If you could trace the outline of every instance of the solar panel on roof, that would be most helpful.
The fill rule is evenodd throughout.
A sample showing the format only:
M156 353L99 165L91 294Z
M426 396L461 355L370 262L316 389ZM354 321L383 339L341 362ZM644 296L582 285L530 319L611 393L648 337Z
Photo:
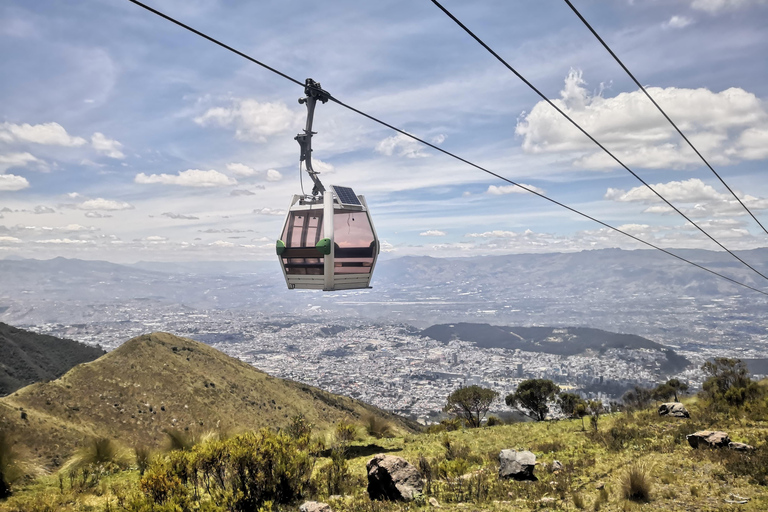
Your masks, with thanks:
M362 206L361 202L355 194L352 188L340 186L332 185L334 192L340 203L340 204L345 205Z

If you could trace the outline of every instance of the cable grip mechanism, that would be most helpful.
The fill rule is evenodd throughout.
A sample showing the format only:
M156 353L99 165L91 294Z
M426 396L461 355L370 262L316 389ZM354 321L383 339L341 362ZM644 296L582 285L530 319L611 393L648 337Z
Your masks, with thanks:
M321 196L325 192L325 188L322 184L318 176L319 172L313 169L311 157L312 150L311 143L312 135L317 134L312 129L315 107L318 100L325 104L330 99L331 95L327 91L323 90L320 83L308 77L305 82L305 97L299 98L298 103L307 105L307 115L306 126L303 133L296 136L295 139L300 145L300 162L305 162L306 170L314 184L312 194L315 197Z

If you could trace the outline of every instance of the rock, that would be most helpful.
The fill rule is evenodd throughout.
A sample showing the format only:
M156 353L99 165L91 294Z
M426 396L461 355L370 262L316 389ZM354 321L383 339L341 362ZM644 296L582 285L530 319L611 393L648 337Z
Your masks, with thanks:
M559 471L563 469L563 466L561 462L557 460L554 460L552 464L552 472L556 472Z
M726 432L718 431L699 431L685 437L692 448L707 447L727 447L730 442L729 436Z
M441 508L441 506L435 497L430 497L428 501L428 502L432 507L437 508Z
M671 402L669 403L664 403L659 406L658 411L659 416L669 416L681 418L691 418L689 413L682 403L676 402Z
M605 484L604 482L600 482L596 484L595 487L596 490L601 490L605 488Z
M328 504L320 502L312 501L307 501L300 506L299 509L300 512L332 512L332 510Z
M371 500L411 501L421 494L423 488L422 477L418 470L404 459L400 457L381 454L377 454L366 464L368 479L367 491Z
M739 451L750 451L755 450L755 447L747 444L746 443L736 442L731 442L728 444L728 448L732 450Z
M499 478L512 478L516 480L531 480L536 481L537 479L533 474L536 462L536 457L531 451L518 451L510 449L500 451L499 458L500 465L499 472Z

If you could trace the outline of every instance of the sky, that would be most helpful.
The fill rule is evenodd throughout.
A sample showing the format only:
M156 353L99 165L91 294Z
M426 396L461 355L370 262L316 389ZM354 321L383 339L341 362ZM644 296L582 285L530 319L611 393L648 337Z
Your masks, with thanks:
M292 195L301 192L296 135L302 130L307 110L297 102L304 89L124 0L4 0L0 14L0 257L50 258L60 256L128 263L140 261L270 260ZM147 0L148 4L301 81L310 76L340 100L501 175L665 248L719 248L656 198L531 91L428 0L310 2L302 1ZM413 141L333 103L317 105L313 159L324 183L348 186L366 197L385 256L422 255L442 257L643 247L636 242ZM768 0L574 0L576 6L753 212L768 226L768 65ZM768 246L768 238L562 1L443 1L444 5L547 96L668 199L731 250Z

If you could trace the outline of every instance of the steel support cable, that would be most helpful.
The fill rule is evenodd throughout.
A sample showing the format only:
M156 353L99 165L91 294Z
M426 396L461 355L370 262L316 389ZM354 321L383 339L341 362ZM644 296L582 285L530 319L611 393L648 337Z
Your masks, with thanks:
M768 280L767 276L742 259L716 239L663 196L624 163L582 127L515 69L457 18L436 0L430 0L442 11L508 69L582 133L587 137L623 168L633 176L684 219L730 255L764 279Z
M674 128L683 139L733 196L745 210L763 230L768 235L768 230L758 219L710 164L688 138L659 105L643 86L584 17L575 7L570 0L564 0L577 16L615 60L653 104L666 119Z
M710 269L635 236L627 232L595 218L587 214L485 168L453 153L448 151L349 105L330 95L330 101L429 147L505 182L517 187L585 218L626 236L640 243L664 253L677 259L737 285L744 287L761 294L768 296L768 292L759 289ZM236 50L231 47L168 16L136 0L127 0L137 5L228 50L279 75L296 84L305 88L305 84L259 61Z

